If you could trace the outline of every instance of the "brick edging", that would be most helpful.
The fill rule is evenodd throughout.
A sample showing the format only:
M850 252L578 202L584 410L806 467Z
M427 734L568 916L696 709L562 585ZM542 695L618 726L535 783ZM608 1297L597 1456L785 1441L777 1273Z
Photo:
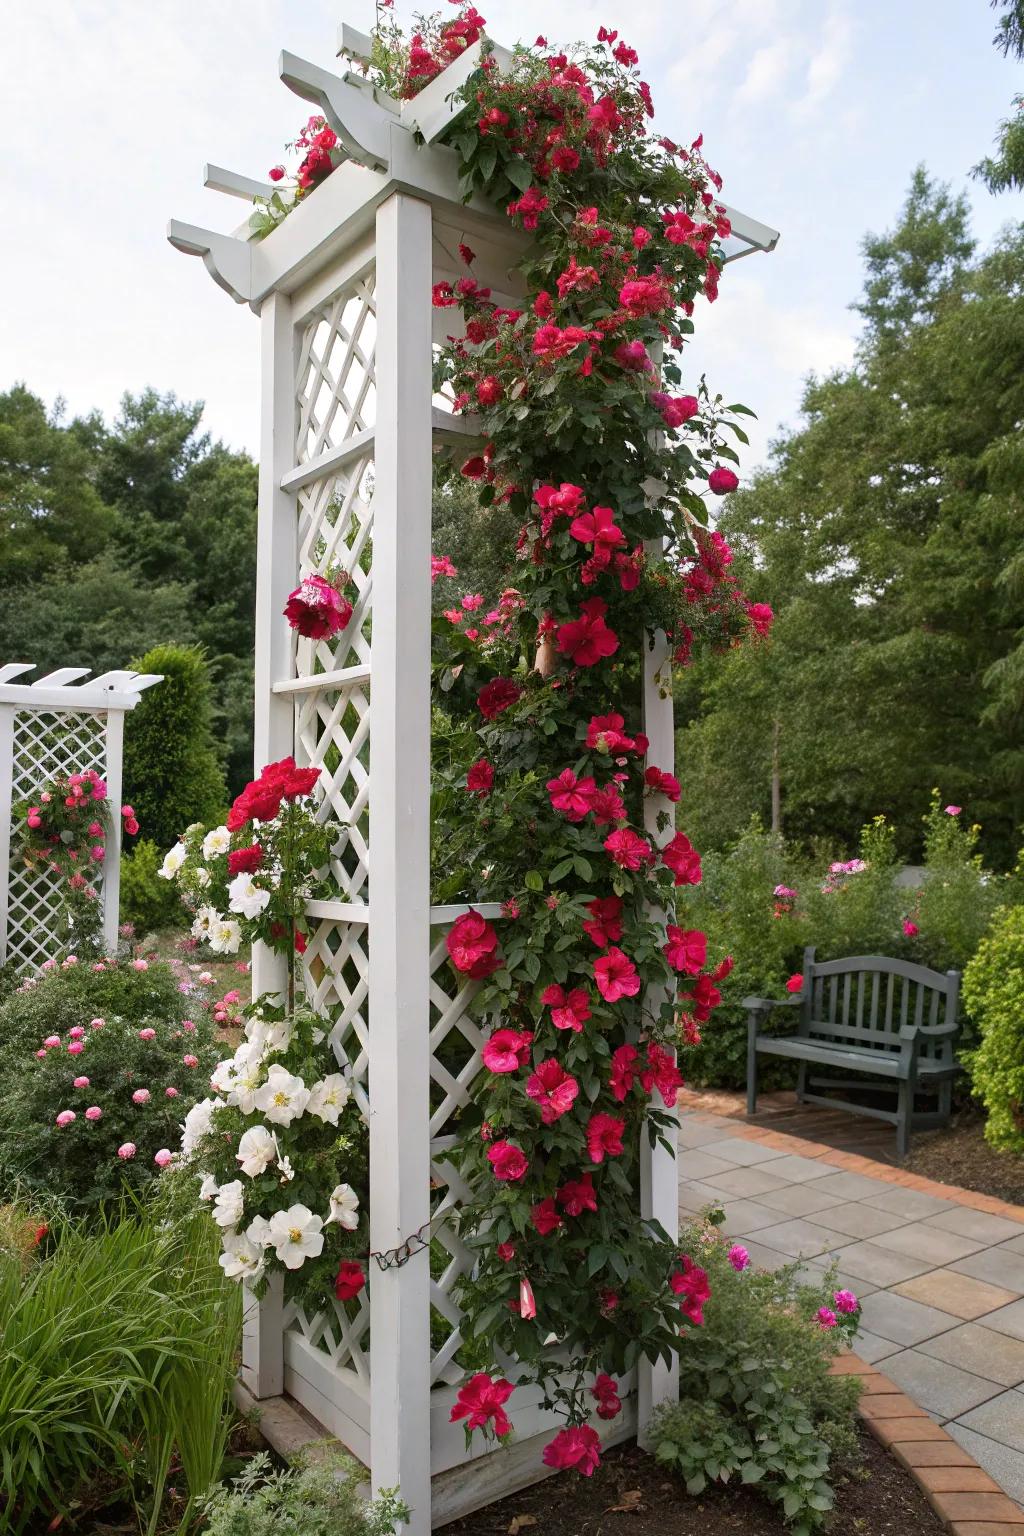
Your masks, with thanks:
M942 1183L857 1154L841 1152L831 1147L793 1134L771 1131L744 1123L741 1109L722 1107L723 1102L732 1103L725 1094L703 1095L685 1089L680 1092L678 1103L680 1109L689 1111L699 1117L707 1115L730 1119L730 1133L778 1150L818 1160L843 1171L859 1172L889 1183L935 1196L989 1214L1002 1216L1024 1225L1024 1207L973 1191Z
M891 1451L914 1478L932 1507L955 1536L1012 1536L1024 1536L1024 1512L954 1439L890 1379L854 1354L844 1354L833 1360L832 1373L860 1376L863 1386L858 1410L867 1427L883 1447Z

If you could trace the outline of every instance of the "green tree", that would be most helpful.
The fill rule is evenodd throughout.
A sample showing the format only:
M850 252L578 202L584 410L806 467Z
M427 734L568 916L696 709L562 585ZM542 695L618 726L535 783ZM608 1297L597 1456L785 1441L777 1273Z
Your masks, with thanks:
M996 152L994 156L986 157L974 167L973 174L984 182L992 193L1024 187L1024 96L1018 95L1013 98L1013 115L1000 122L996 138ZM1007 5L1004 0L990 0L994 10L1004 6L994 40L995 45L1006 56L1011 54L1018 60L1024 58L1024 0L1013 0Z
M198 647L157 646L132 664L137 671L162 674L164 681L144 693L139 703L125 718L124 799L133 805L145 837L165 851L191 822L215 820L224 810L228 793L214 744L211 725L210 684L203 653Z

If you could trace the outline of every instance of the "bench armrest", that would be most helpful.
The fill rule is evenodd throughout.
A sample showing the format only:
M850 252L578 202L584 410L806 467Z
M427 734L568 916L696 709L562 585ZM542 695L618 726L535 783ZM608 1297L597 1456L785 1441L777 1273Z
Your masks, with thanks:
M800 1006L803 997L796 995L782 999L767 999L755 997L747 997L742 1000L741 1006L751 1011L770 1013L773 1008Z
M930 1026L922 1025L920 1029L920 1035L932 1039L948 1038L957 1034L960 1030L960 1022L955 1020L941 1025Z

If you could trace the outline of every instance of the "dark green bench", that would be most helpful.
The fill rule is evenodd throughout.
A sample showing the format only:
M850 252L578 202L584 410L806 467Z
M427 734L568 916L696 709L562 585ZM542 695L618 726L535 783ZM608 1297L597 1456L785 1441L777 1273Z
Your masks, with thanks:
M859 956L816 964L814 947L805 950L802 992L780 1000L745 998L742 1005L749 1010L747 1063L748 1113L755 1113L757 1096L757 1058L760 1053L799 1061L797 1100L848 1110L896 1124L898 1156L907 1155L911 1131L948 1123L951 1108L952 1080L959 1070L953 1054L958 1028L959 973L952 971L943 974L916 964L879 956ZM880 1079L897 1094L896 1109L885 1109L808 1092L808 1067L837 1068ZM792 1009L796 1014L796 1031L788 1034L763 1034L764 1021L777 1009ZM853 1088L865 1086L857 1079L812 1078L810 1087ZM915 1114L915 1093L937 1092L937 1110Z

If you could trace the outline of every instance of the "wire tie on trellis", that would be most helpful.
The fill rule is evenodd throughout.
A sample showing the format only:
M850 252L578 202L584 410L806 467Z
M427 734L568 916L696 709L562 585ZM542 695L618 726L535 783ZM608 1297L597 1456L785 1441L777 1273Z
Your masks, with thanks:
M376 1261L381 1271L401 1267L419 1252L429 1248L431 1226L436 1218L432 1217L414 1233L395 1248L382 1251L369 1251L367 1257Z

